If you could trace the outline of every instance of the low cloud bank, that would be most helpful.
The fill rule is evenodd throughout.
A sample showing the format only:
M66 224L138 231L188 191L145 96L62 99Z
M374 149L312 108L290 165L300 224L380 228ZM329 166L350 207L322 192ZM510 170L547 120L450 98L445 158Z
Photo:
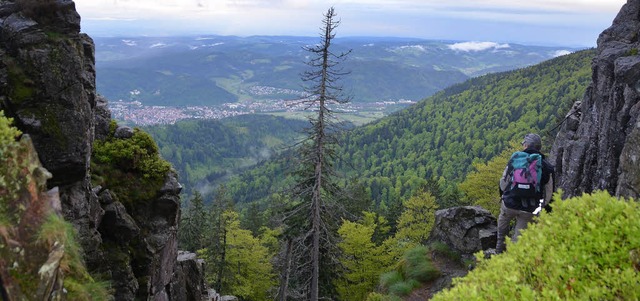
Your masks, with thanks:
M495 50L499 49L510 48L510 44L500 44L493 42L464 42L460 43L456 43L447 46L452 50L469 52L473 51L475 52L487 50L491 49Z

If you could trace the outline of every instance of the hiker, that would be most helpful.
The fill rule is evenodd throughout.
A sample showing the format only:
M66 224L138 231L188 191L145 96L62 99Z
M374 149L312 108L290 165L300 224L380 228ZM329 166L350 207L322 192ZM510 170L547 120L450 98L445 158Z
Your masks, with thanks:
M501 208L498 220L498 227L496 253L501 253L505 251L505 238L508 233L510 223L514 218L516 222L512 241L516 242L521 230L525 229L530 221L538 214L540 210L548 205L551 200L553 189L553 180L554 168L545 158L541 152L542 144L540 136L536 134L530 133L525 135L522 142L523 150L512 155L504 171L499 183L501 198Z

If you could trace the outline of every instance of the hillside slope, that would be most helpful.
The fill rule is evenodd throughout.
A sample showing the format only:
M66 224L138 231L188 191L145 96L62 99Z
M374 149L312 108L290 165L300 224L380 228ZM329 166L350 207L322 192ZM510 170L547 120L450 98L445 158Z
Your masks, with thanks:
M338 152L338 168L345 174L345 179L358 178L365 186L367 192L376 203L384 202L388 205L410 195L418 188L435 184L428 179L435 179L442 192L452 199L457 199L456 185L471 169L471 163L475 160L485 161L497 154L513 140L518 139L527 132L549 133L558 123L573 102L583 94L590 79L590 63L595 51L587 50L554 59L534 66L510 72L483 76L451 87L413 106L371 124L357 128L343 135ZM243 174L227 184L238 202L250 202L266 196L282 185L284 165L276 162L269 162Z
M177 171L185 193L190 194L194 188L206 193L213 186L222 182L229 177L260 162L265 160L282 151L288 146L295 144L307 122L300 120L294 120L264 115L246 115L216 120L191 120L181 121L173 125L153 126L145 128L157 143L162 157L169 161Z

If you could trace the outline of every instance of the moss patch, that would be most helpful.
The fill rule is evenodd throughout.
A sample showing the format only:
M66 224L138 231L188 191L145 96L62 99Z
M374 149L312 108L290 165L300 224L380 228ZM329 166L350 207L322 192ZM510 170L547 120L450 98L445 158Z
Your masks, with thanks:
M132 137L127 139L119 139L114 137L116 126L112 121L109 136L103 141L95 141L91 165L92 169L92 180L94 185L100 185L113 191L129 210L132 203L151 200L158 192L164 183L164 179L172 166L160 157L158 148L151 136L136 127Z
M8 76L8 94L11 101L15 103L23 103L28 100L33 98L36 93L36 88L33 86L35 85L33 81L24 71L13 58L9 57L3 58L3 62L7 68Z

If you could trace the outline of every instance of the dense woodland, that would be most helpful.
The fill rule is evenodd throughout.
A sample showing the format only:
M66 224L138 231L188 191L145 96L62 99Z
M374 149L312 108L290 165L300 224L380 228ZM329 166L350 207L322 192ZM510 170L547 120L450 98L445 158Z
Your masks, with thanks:
M509 147L511 141L518 140L527 132L537 132L546 138L545 148L550 148L550 137L555 135L554 128L561 122L572 103L582 96L590 79L590 63L595 50L586 50L547 61L538 65L514 71L482 76L451 87L413 106L371 124L353 129L342 136L337 152L337 169L343 174L343 182L360 187L374 203L373 209L398 207L398 202L425 187L437 196L441 208L459 204L464 198L457 186L473 168L473 163L485 162ZM284 190L287 184L286 173L288 160L286 154L279 159L264 162L227 182L227 187L234 200L240 203L249 203L261 200L276 192Z
M178 174L185 191L189 197L195 188L207 193L230 176L267 159L280 152L294 145L300 138L303 129L308 123L304 121L264 115L244 115L220 120L185 120L172 125L155 126L144 128L158 144L162 157L172 163Z

